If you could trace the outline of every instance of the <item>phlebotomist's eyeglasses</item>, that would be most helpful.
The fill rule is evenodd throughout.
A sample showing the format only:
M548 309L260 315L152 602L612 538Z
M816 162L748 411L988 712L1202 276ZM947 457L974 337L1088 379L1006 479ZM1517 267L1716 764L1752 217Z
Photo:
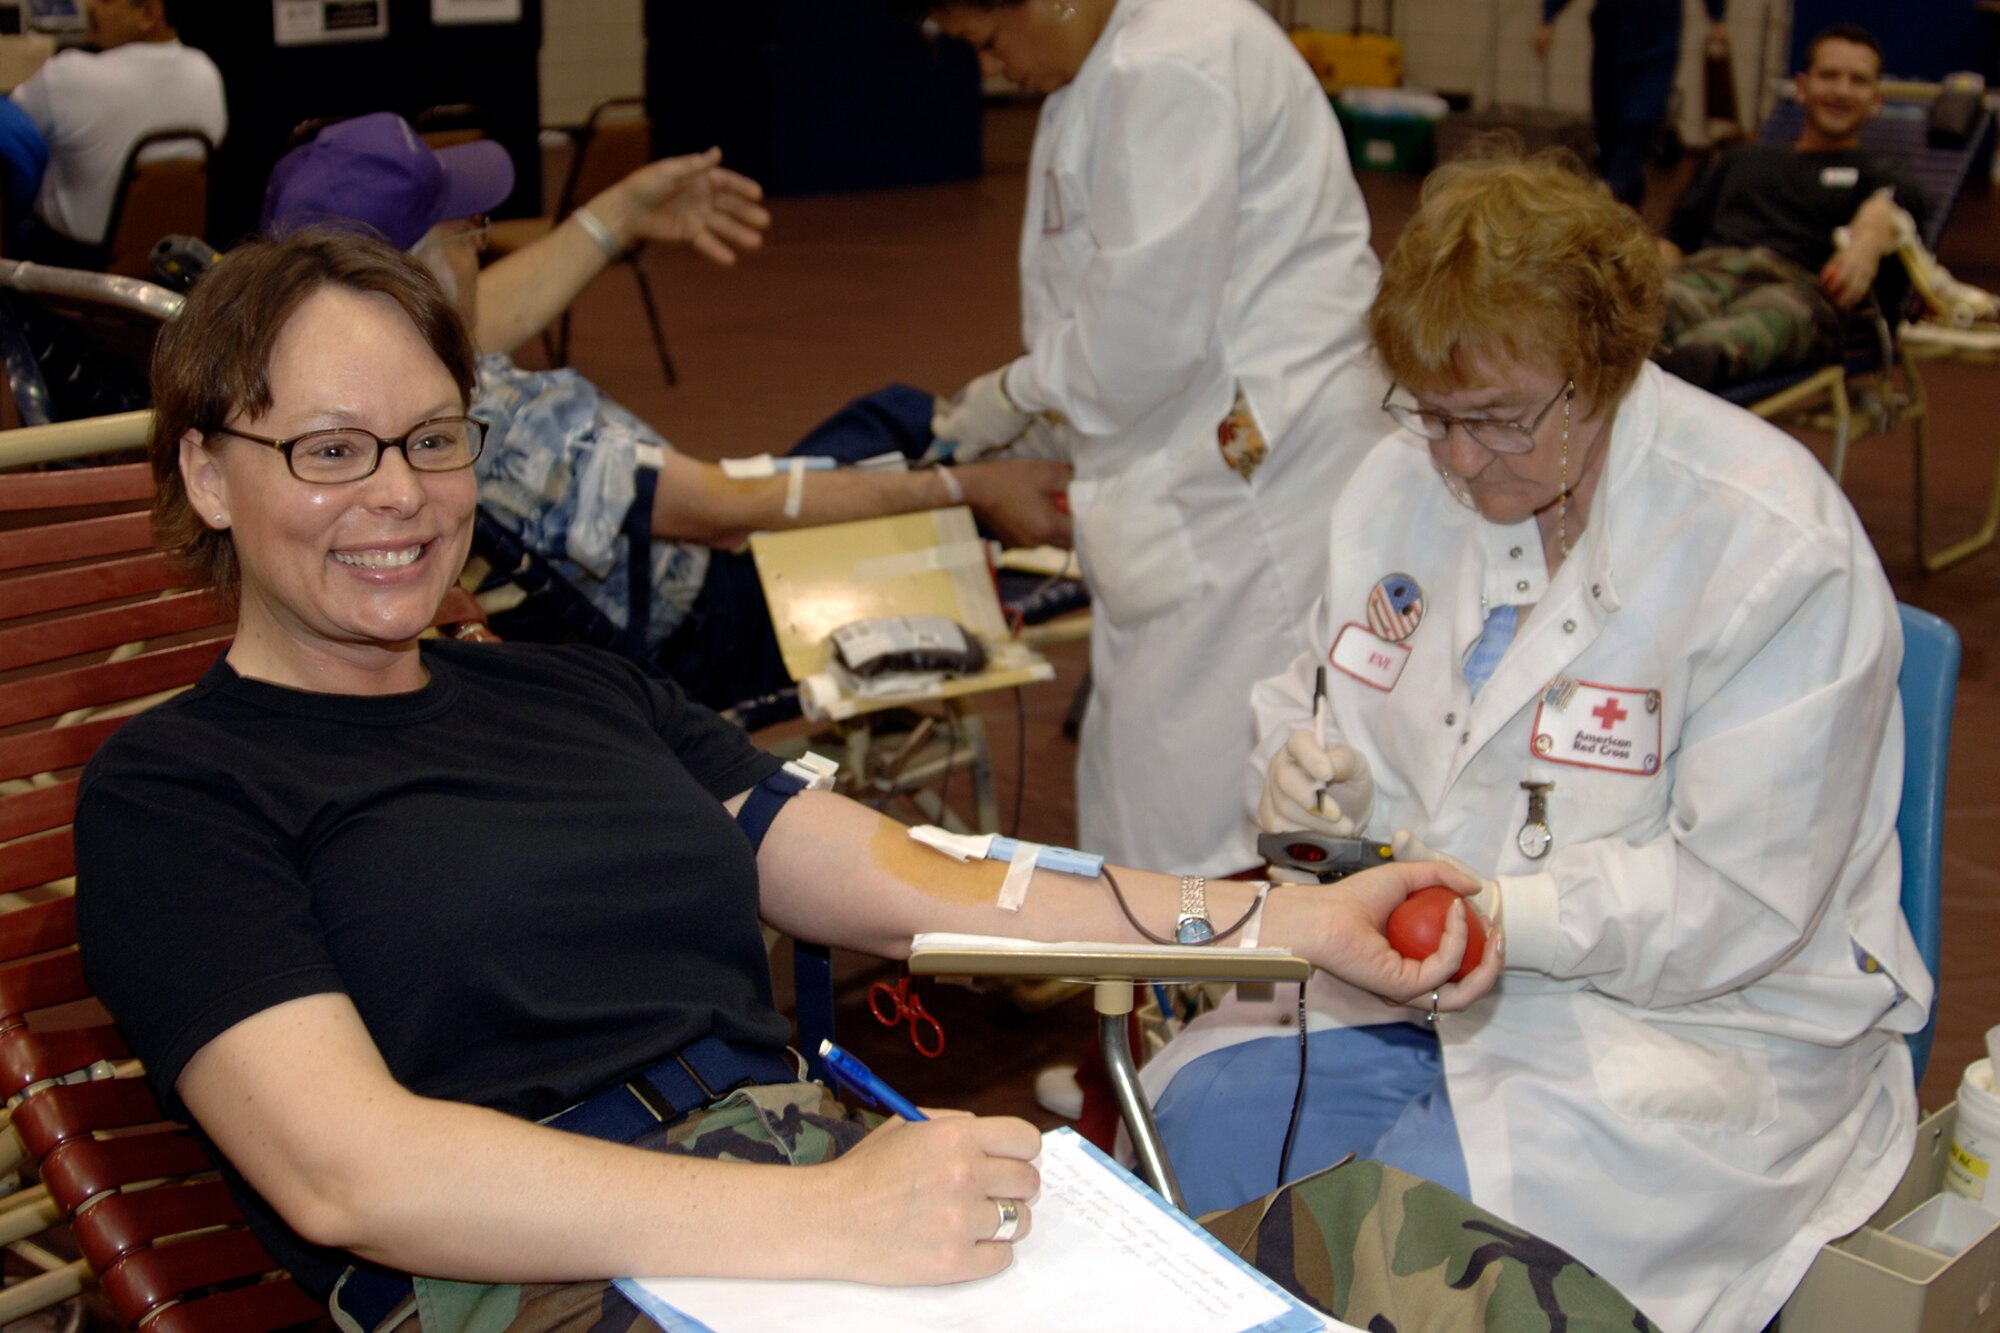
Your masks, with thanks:
M1391 401L1397 385L1392 381L1381 405L1399 426L1429 441L1441 441L1447 438L1453 426L1460 426L1478 444L1494 453L1525 454L1536 448L1535 433L1552 408L1574 395L1574 380L1567 380L1559 391L1526 423L1485 418L1462 418L1407 403Z

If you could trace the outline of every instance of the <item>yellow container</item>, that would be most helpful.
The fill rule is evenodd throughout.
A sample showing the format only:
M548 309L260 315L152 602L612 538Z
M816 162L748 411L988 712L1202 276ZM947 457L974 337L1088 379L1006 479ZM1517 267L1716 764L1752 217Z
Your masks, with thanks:
M1401 43L1389 35L1365 32L1331 32L1300 28L1289 33L1293 42L1330 95L1346 87L1400 87L1403 75L1403 53Z

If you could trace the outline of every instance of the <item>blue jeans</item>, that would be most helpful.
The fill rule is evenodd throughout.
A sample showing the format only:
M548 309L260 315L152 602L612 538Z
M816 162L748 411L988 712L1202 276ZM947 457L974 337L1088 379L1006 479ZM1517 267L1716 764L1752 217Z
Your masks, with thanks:
M1287 1177L1293 1180L1331 1165L1350 1153L1389 1164L1468 1197L1469 1184L1435 1036L1421 1027L1399 1024L1319 1031L1309 1035L1307 1085ZM1279 1185L1279 1159L1297 1084L1298 1040L1296 1033L1245 1041L1201 1057L1179 1071L1156 1103L1155 1117L1192 1215L1231 1208L1267 1194Z

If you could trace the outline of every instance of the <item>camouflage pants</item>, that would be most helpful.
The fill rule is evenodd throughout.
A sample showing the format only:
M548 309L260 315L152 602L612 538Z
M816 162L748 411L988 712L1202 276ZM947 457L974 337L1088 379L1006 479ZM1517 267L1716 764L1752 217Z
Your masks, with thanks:
M1740 383L1767 374L1827 363L1839 357L1844 319L1812 274L1766 248L1708 248L1690 256L1668 275L1664 291L1666 316L1661 339L1662 361L1684 377L1708 387Z
M1449 1191L1373 1162L1354 1162L1305 1178L1272 1196L1202 1220L1212 1233L1303 1300L1374 1333L1485 1329L1506 1333L1657 1333L1612 1287L1566 1254L1497 1219ZM743 1089L712 1108L640 1139L636 1146L711 1158L803 1165L827 1160L857 1143L869 1126L815 1084ZM417 1302L382 1323L385 1333L641 1333L658 1328L608 1282L495 1286L420 1280ZM1116 1315L1107 1315L1106 1333L1117 1333Z
M1656 1327L1612 1286L1566 1252L1505 1222L1443 1187L1374 1161L1350 1161L1294 1182L1271 1196L1201 1219L1207 1230L1299 1298L1369 1333L1449 1333L1480 1329L1501 1333L1656 1333Z

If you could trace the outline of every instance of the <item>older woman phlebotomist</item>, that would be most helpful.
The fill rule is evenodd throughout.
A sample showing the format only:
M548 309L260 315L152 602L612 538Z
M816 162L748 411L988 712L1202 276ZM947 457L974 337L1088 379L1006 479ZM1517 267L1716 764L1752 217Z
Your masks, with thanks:
M1567 1247L1611 1278L1668 1330L1760 1329L1796 1284L1821 1242L1859 1225L1886 1196L1910 1156L1916 1108L1904 1033L1920 1026L1933 988L1900 915L1896 818L1902 758L1896 607L1868 539L1836 485L1794 440L1647 363L1659 322L1660 271L1639 218L1560 165L1537 159L1440 169L1391 257L1370 319L1403 430L1380 444L1332 510L1333 558L1309 653L1255 691L1264 825L1353 830L1451 854L1490 879L1479 902L1506 930L1508 963L1497 991L1428 1038L1330 978L1315 982L1318 1055L1297 1170L1355 1148L1465 1189L1475 1201ZM1204 1018L1147 1071L1171 1145L1246 1143L1237 1161L1183 1182L1197 1208L1236 1203L1276 1158L1274 1087L1290 1088L1295 1052L1243 1005ZM1324 747L1312 719L1315 674L1328 679Z

